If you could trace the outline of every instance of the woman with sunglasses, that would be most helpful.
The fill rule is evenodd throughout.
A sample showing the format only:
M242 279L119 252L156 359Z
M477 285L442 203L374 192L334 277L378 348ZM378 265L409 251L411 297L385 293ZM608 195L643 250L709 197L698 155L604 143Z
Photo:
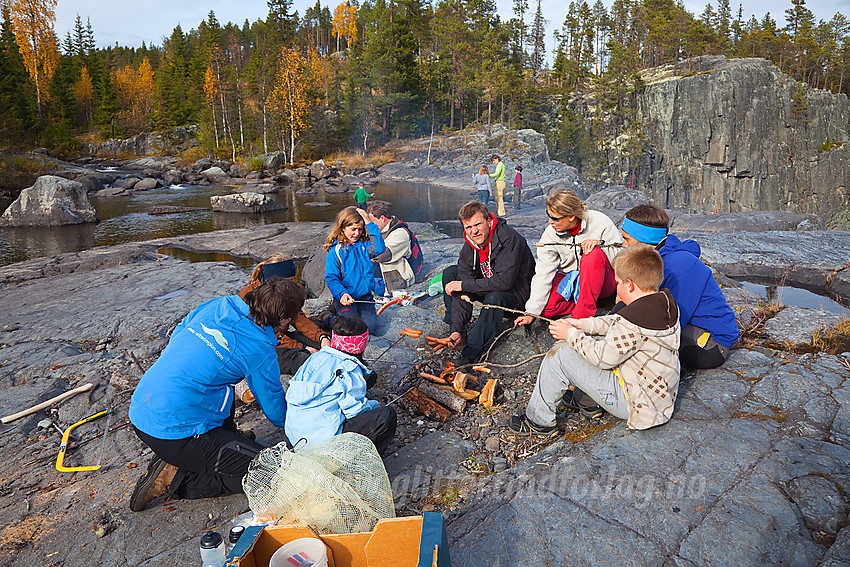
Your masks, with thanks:
M622 236L612 220L601 212L588 210L573 190L561 189L550 194L546 201L549 226L544 230L538 245L535 273L531 283L531 294L525 305L526 312L550 318L556 318L571 314L575 320L596 315L598 300L616 294L616 284L611 261L622 245ZM526 325L535 318L529 315L516 318L517 325Z

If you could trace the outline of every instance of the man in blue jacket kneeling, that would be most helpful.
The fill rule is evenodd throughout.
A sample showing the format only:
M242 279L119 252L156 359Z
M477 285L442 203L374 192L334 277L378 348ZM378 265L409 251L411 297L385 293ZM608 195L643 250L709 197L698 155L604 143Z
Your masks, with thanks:
M142 377L131 399L129 417L138 437L155 452L146 472L138 481L130 499L130 509L141 512L151 500L167 493L174 499L206 498L243 491L241 481L253 457L264 447L249 436L239 434L234 421L234 386L244 378L265 415L277 427L284 427L286 408L275 347L279 343L274 330L288 328L289 322L303 307L305 293L296 283L282 278L269 278L242 299L237 295L221 297L205 302L189 313L174 330L168 344L158 359Z

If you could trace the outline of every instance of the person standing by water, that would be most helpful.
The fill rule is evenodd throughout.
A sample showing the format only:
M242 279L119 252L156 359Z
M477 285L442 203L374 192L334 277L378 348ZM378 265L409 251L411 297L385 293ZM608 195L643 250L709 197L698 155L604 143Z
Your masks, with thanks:
M514 210L520 210L521 197L522 187L522 172L523 168L518 164L515 169L515 174L513 182L514 196L513 202L513 206Z
M358 188L355 192L354 199L356 207L365 211L367 208L367 197L374 197L374 193L368 193L365 188L365 183L361 181L358 186Z
M504 194L506 186L506 171L505 166L498 155L492 155L492 161L496 166L494 173L488 175L495 180L495 199L497 207L497 216L502 217L506 215L504 204Z
M477 191L478 200L486 206L489 205L490 196L493 190L493 182L489 174L489 172L486 166L482 165L479 170L478 174L473 174L473 181L476 187Z

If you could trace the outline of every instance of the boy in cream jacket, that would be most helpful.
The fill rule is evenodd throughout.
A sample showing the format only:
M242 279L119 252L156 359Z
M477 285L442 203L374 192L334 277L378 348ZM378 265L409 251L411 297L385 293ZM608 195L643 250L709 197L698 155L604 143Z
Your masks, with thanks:
M663 263L658 253L649 246L632 246L619 253L613 261L618 297L627 305L616 314L582 319L563 319L550 324L550 333L559 340L547 354L541 366L525 415L514 415L508 426L515 434L549 433L556 429L556 407L564 394L574 386L585 392L604 409L616 417L627 420L627 426L632 429L646 429L666 422L672 417L679 381L680 371L678 355L680 329L677 304L667 289L657 291L663 279Z

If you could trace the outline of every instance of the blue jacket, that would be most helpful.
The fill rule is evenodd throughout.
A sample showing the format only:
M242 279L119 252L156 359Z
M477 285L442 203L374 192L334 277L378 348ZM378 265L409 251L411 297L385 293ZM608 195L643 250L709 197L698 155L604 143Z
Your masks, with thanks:
M661 288L669 288L679 308L680 323L682 328L689 324L707 330L718 343L726 347L731 347L739 338L738 330L734 313L727 303L711 271L699 258L701 251L699 244L693 240L681 241L673 234L667 236L662 247L658 249L664 263L664 278Z
M291 379L286 393L287 413L285 432L289 442L296 446L302 437L309 443L322 441L341 433L344 422L379 405L377 401L367 399L365 377L369 371L356 357L327 346L312 354Z
M277 428L284 425L286 408L275 347L278 341L271 327L261 327L248 318L248 305L236 295L213 299L202 304L188 314L174 330L168 344L158 359L143 376L130 400L129 419L137 429L159 439L180 439L203 433L221 425L229 415L234 397L234 385L244 378L266 416Z
M334 298L338 301L346 291L355 299L359 299L371 294L375 287L374 271L376 265L370 259L385 251L384 241L376 224L369 222L366 226L373 240L368 243L360 241L355 244L334 244L327 253L325 271L325 281Z

